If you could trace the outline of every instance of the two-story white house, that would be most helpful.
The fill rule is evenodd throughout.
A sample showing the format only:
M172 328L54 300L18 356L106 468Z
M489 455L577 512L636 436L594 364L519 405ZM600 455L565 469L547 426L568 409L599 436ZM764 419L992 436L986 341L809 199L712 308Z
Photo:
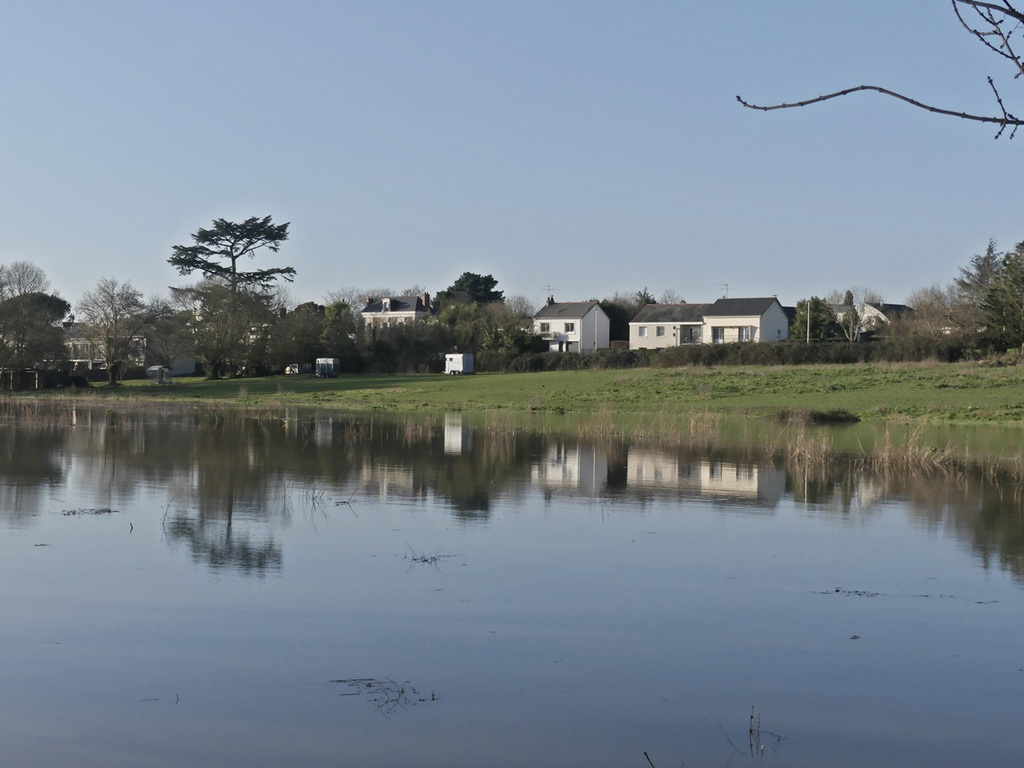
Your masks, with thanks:
M610 346L610 320L597 301L579 302L555 302L553 296L549 296L548 301L533 317L533 333L547 340L549 351L557 352L574 352L588 354Z
M786 313L776 297L765 297L761 298L721 298L706 308L703 315L702 338L703 343L714 343L752 342L765 343L786 340L789 334L789 321Z
M427 317L430 307L429 294L425 293L417 296L388 296L377 299L369 299L360 314L365 327L391 327L415 323Z
M694 343L701 343L704 315L710 304L649 304L642 308L629 324L629 349L659 349Z

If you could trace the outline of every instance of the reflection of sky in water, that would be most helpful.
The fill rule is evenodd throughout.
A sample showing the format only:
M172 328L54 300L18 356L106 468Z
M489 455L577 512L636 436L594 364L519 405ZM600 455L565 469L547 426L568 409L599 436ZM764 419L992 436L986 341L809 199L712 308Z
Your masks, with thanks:
M738 458L631 446L596 446L534 435L491 439L477 432L459 453L445 431L378 424L371 429L322 420L309 425L209 424L194 428L80 428L33 439L43 456L1 476L0 601L4 616L0 729L7 765L340 765L642 765L645 749L657 765L751 763L728 744L747 749L750 705L758 707L763 728L787 737L764 760L787 766L1010 764L1019 705L1021 588L1012 573L1020 527L1012 513L984 506L997 493L962 481L943 489L862 476L808 479ZM328 681L354 678L397 681L438 698L380 714L370 698ZM64 515L109 507L114 513Z

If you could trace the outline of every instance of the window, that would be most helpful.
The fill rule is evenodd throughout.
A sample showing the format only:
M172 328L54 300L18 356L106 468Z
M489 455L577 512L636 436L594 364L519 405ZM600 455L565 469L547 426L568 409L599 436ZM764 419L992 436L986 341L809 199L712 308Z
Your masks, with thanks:
M638 330L638 336L642 338L647 337L647 330L649 330L645 327L640 327Z
M567 333L574 332L575 324L567 321L564 325L564 331Z
M751 340L750 327L741 327L738 329L739 333L739 341L743 342Z
M712 337L713 343L724 343L724 327L713 327L712 330Z
M660 326L656 327L656 336L660 337L664 337L665 335L665 327L663 326Z
M540 333L548 333L550 330L550 324L545 322L541 322L539 326L540 329Z

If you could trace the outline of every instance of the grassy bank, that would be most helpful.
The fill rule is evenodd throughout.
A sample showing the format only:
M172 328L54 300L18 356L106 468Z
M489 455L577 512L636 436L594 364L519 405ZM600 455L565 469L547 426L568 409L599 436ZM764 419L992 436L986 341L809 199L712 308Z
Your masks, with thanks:
M459 377L436 375L358 375L327 379L285 376L223 381L178 378L170 387L155 387L146 382L129 382L118 388L99 387L55 397L111 398L118 400L200 402L272 407L277 405L405 412L423 410L591 415L612 412L625 415L677 414L708 411L738 414L765 415L789 410L806 411L845 410L866 421L983 424L1024 424L1024 368L973 363L867 365L606 370L482 375Z

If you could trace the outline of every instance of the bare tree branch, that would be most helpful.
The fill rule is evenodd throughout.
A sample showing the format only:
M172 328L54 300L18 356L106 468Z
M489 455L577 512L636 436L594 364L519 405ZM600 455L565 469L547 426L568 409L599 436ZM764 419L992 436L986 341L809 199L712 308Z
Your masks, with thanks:
M1024 74L1024 63L1012 48L1011 38L1024 22L1024 15L1007 2L1002 8L989 3L975 2L968 0L953 0L953 10L964 29L997 55L1010 61L1017 68L1016 78ZM963 4L972 7L986 25L984 29L973 26L964 19L959 6ZM997 18L996 13L1015 19L1018 23L1007 32L1004 23L1007 18ZM989 38L999 39L999 44L993 44Z
M741 97L737 95L737 101L744 106L751 109L767 111L807 106L861 91L873 91L887 95L928 111L977 121L1005 125L1023 125L1024 121L1004 112L1004 117L976 115L940 108L925 104L914 99L882 87L870 85L862 85L798 102L769 105L758 105L746 101Z
M978 0L952 0L953 5L955 10L960 5L970 6L982 14L982 9L993 12L997 12L1024 23L1024 12L1019 11L1009 2L1004 2L1000 4L985 2Z
M975 0L950 0L954 11L963 28L994 53L1010 61L1016 69L1015 79L1024 75L1024 61L1013 48L1012 36L1024 26L1024 11L1020 11L1008 0L998 3ZM1018 128L1024 124L1024 119L1018 118L1007 109L991 76L987 80L999 108L999 114L981 115L933 106L884 87L869 85L862 85L800 101L768 105L755 104L737 96L737 101L744 107L764 111L801 107L826 101L856 92L871 91L892 97L929 112L956 117L967 120L998 125L999 129L994 138L999 138L1007 128L1011 128L1010 139L1014 137ZM962 5L975 11L981 21L972 24L965 19L961 11Z

